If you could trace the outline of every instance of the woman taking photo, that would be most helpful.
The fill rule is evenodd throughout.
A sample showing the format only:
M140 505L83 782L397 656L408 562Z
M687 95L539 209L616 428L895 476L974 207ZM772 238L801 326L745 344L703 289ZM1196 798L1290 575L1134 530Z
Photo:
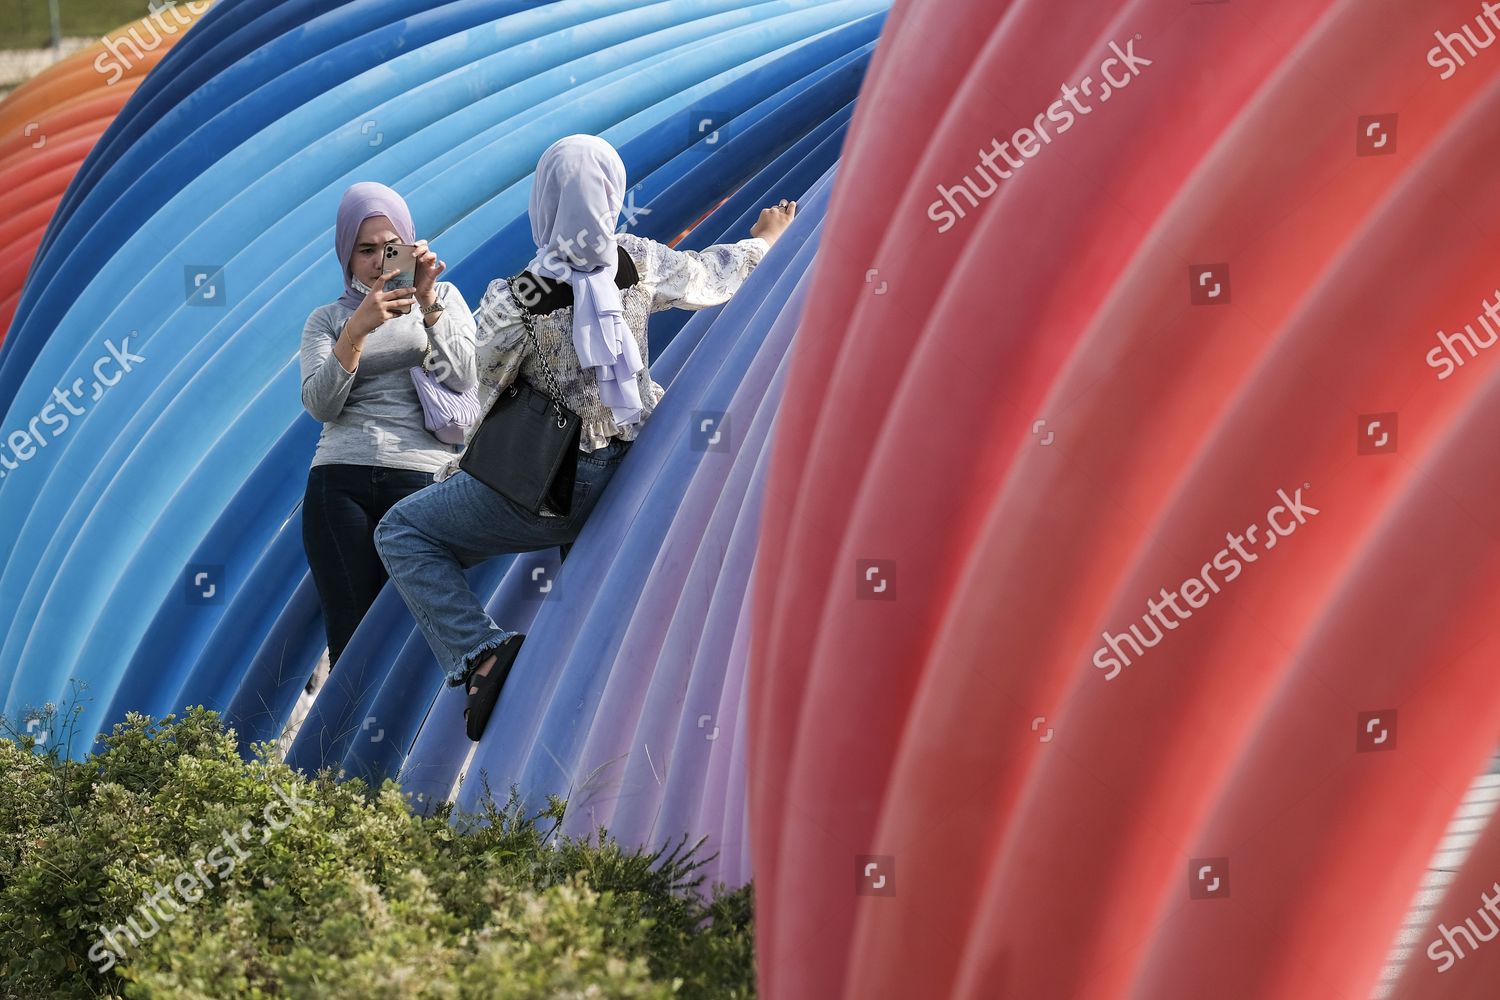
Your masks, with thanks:
M480 739L524 636L497 626L471 591L462 570L495 556L572 544L664 392L648 372L647 314L669 308L697 310L727 302L794 218L795 202L763 211L748 240L682 253L652 241L615 231L627 186L624 165L615 149L597 136L574 135L558 141L542 155L535 174L529 213L537 254L518 279L491 282L476 313L481 407L488 414L503 390L514 395L513 381L561 397L561 405L579 418L575 479L563 513L548 500L535 512L468 474L453 459L438 473L436 485L393 506L374 535L380 556L452 685L467 687L466 730L471 741Z
M372 542L375 525L396 502L431 484L434 476L462 447L441 442L427 428L412 369L424 365L439 376L445 388L460 394L475 388L475 325L469 308L453 284L436 280L447 267L423 241L414 241L414 226L405 200L385 185L365 182L353 185L344 194L338 212L334 245L343 269L344 294L336 301L315 309L306 322L301 341L302 404L323 426L307 481L302 511L303 543L323 611L331 670L388 577ZM393 243L416 247L414 287L385 288L398 271L385 269L385 247Z

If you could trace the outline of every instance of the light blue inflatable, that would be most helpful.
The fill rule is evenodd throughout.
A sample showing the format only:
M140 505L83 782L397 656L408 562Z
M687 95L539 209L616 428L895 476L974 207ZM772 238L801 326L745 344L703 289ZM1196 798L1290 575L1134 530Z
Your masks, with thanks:
M685 832L713 837L721 877L748 879L743 800L744 603L753 566L764 458L837 157L888 6L886 0L469 0L447 4L240 1L211 9L142 83L75 177L49 226L0 354L0 431L26 427L62 387L93 382L95 360L123 351L136 358L117 382L82 397L83 411L0 481L0 711L14 719L83 685L83 712L72 755L131 710L159 715L198 703L223 711L246 743L280 735L323 648L323 627L301 544L300 499L319 426L300 409L298 339L305 316L338 293L331 229L341 191L356 180L379 180L401 191L471 305L493 278L516 273L533 251L526 214L531 172L542 149L565 133L597 132L620 148L632 185L630 229L660 240L694 248L745 237L759 209L784 197L801 201L799 221L729 305L694 315L661 313L651 321L653 372L669 393L564 566L555 551L493 560L468 572L495 619L532 636L459 794L463 808L476 804L481 772L501 796L513 782L531 804L552 793L573 795L568 829L581 833L604 821L622 838L646 844ZM447 799L470 754L460 710L393 588L386 588L312 706L287 759L302 768L333 767L372 781L394 776L421 804ZM687 430L697 410L728 411L735 436L730 452L692 452ZM602 524L631 529L623 550L590 544Z

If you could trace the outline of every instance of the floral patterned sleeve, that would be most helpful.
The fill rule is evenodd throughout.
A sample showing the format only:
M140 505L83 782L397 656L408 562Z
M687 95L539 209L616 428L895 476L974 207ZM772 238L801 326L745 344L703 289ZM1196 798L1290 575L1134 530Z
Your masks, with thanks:
M495 392L511 383L517 376L527 345L524 339L525 328L521 318L520 308L511 291L508 279L498 278L490 283L474 315L476 330L476 375L481 384L480 397L481 406L487 410Z
M508 278L497 278L490 283L474 315L476 330L476 343L486 348L491 352L503 351L511 347L525 335L519 308L511 291Z
M641 270L641 281L652 293L651 312L677 308L696 311L725 303L732 297L769 250L769 244L761 238L751 238L734 243L711 246L701 251L678 251L659 243L629 234L620 234L619 240L634 260L645 263Z

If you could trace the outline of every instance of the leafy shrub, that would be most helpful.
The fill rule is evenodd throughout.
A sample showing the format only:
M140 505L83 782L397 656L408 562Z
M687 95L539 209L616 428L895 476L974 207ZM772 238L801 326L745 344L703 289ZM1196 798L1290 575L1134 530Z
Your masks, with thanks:
M157 721L134 714L102 739L103 750L79 762L40 752L29 734L11 730L0 746L0 997L257 998L703 997L734 998L754 996L751 888L702 896L696 845L681 842L654 852L624 850L602 830L584 841L558 835L565 803L555 798L538 816L526 816L513 793L502 808L489 798L478 816L416 815L392 780L377 789L321 771L313 781L274 760L272 744L257 744L247 762L215 713L199 708Z

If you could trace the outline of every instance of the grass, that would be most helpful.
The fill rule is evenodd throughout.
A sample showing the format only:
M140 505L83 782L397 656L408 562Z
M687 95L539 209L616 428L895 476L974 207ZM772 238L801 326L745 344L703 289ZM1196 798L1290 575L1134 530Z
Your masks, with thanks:
M63 37L101 36L123 25L147 15L151 11L146 0L58 0L61 30ZM0 37L0 49L22 49L47 47L52 43L48 0L0 0L0 23L7 27Z

